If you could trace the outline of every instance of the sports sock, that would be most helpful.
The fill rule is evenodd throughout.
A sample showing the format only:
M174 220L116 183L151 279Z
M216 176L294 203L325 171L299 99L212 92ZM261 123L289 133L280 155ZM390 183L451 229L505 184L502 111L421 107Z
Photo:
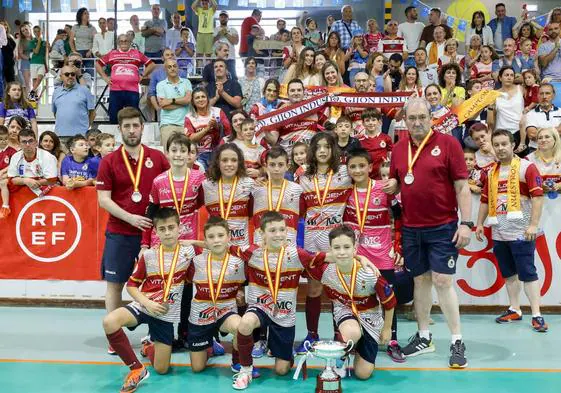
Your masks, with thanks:
M426 339L426 340L430 340L430 331L428 330L419 330L418 332L420 337Z
M509 307L509 311L510 310L517 313L518 315L522 315L522 311L518 309L512 308L514 307Z
M130 342L122 329L120 329L115 332L111 334L106 335L110 345L118 355L127 367L128 367L132 370L139 369L143 367L142 363L139 361L132 348Z
M252 365L253 361L251 353L253 348L254 343L253 338L251 334L247 336L241 334L239 331L237 334L237 342L240 362L241 366L248 367Z
M308 333L313 335L317 337L318 333L319 319L321 311L321 296L315 297L311 297L307 296L305 305L306 309L306 322Z
M453 344L458 340L462 341L462 335L460 334L454 335L454 333L451 337L451 343Z
M233 349L232 352L232 364L234 365L240 363L239 354L239 352L235 349Z

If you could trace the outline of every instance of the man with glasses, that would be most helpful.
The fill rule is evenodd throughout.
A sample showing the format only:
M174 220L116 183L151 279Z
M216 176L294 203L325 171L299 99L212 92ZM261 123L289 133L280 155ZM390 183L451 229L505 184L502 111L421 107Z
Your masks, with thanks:
M410 98L404 108L406 125L409 131L409 137L400 139L392 151L390 177L383 191L394 195L401 192L403 211L402 245L406 269L414 276L414 305L418 323L418 331L403 350L405 356L410 357L435 351L432 336L429 330L430 312L432 304L432 287L435 287L440 307L446 319L451 335L449 368L466 368L465 346L462 340L458 299L453 284L459 250L469 244L473 223L471 219L471 197L468 182L468 172L463 157L462 147L454 137L431 130L430 104L423 98ZM458 208L462 221L458 224Z
M103 80L110 86L109 103L109 115L111 124L117 124L117 113L123 108L129 106L136 108L139 106L139 83L141 79L149 76L155 66L151 59L137 50L130 48L131 43L125 33L118 36L118 49L113 50L98 60L96 64L96 70ZM104 66L111 65L111 78L105 74ZM140 67L144 66L144 74L140 75Z
M183 123L187 112L187 108L191 101L192 84L189 80L179 76L178 62L174 59L168 59L164 64L166 72L167 78L159 82L156 88L158 105L161 109L160 116L160 125L161 145L166 149L168 139L174 133L184 133Z
M91 126L95 118L95 98L87 87L77 83L77 69L74 65L67 64L61 69L60 74L62 85L56 86L52 99L52 111L55 116L55 131L65 146L67 141L76 134L85 134Z
M27 186L35 193L39 195L43 192L44 188L55 184L58 179L58 163L56 157L47 151L38 148L38 143L34 131L28 128L20 131L18 138L21 149L13 155L10 161L7 174L10 182L15 186Z

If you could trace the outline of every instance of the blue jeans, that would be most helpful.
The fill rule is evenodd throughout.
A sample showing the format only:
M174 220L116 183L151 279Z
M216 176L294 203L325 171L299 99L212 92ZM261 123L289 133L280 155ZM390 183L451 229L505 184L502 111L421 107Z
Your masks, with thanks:
M86 72L92 76L92 79L94 76L94 62L93 60L82 60L85 71ZM88 50L78 50L77 52L81 55L83 59L85 59L87 54Z

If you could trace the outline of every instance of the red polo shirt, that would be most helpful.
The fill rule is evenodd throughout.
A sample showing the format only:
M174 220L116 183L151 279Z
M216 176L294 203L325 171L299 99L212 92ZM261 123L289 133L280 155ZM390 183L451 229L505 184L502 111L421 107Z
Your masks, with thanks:
M164 154L158 150L143 145L144 149L144 165L141 171L141 179L139 185L139 191L142 195L142 199L140 203L136 203L131 200L131 196L134 190L133 185L126 168L121 152L123 146L102 159L98 170L96 190L111 191L111 198L117 205L131 214L144 215L149 203L149 196L153 181L158 175L171 168ZM107 231L113 233L128 235L140 235L141 231L127 223L111 215L107 225ZM132 159L127 153L128 158L132 168L133 173L136 175L137 161Z
M366 132L358 138L362 147L368 151L372 159L372 170L369 176L375 179L380 179L380 168L383 163L388 157L392 150L393 146L392 140L387 134L381 133L377 136L373 137L367 136Z
M403 209L403 225L411 227L432 227L442 225L458 219L456 194L454 184L454 180L468 179L468 171L464 160L462 147L454 137L436 132L429 139L413 168L414 182L410 186L403 182L408 170L408 145L411 137L401 139L393 148L391 160L390 177L397 179L401 187L401 194ZM412 155L414 156L418 147L412 143Z

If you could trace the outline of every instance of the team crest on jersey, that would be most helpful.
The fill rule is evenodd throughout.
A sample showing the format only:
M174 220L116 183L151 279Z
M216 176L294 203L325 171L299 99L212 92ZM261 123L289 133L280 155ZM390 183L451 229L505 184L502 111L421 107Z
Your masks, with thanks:
M380 143L380 147L385 148L386 146L386 145L385 141L381 141Z
M439 156L441 153L441 151L438 145L431 151L431 155L435 157Z
M82 170L87 170L88 168L88 164L86 163L82 166Z
M10 160L8 156L5 156L4 161L6 164L10 164L9 163Z
M145 167L149 169L153 167L153 164L152 160L148 157L145 162Z
M376 205L380 205L381 203L381 199L379 197L375 197L377 198L374 198L374 204Z
M37 162L36 166L35 171L36 169L36 174L40 174L41 172L41 167Z
M455 261L454 257L450 257L448 261L448 267L452 269L455 265Z

